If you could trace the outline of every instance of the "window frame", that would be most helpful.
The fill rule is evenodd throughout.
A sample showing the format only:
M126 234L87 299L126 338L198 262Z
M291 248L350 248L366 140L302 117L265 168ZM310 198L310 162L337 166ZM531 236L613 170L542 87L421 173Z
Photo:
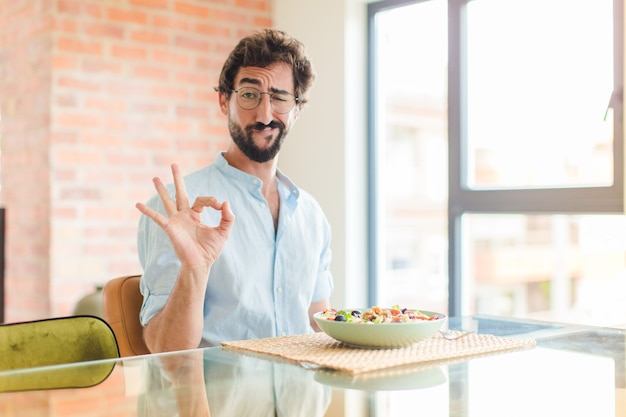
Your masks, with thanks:
M464 213L573 214L609 214L624 213L624 162L623 97L624 63L624 0L613 0L614 72L614 88L610 106L613 110L613 157L614 181L611 186L516 189L473 190L466 187L465 168L467 160L465 117L465 75L466 7L471 0L448 0L448 166L448 313L453 317L464 313L461 270L462 248L461 219ZM378 282L378 265L377 218L379 211L377 200L378 195L376 145L377 120L376 115L376 52L375 48L376 30L375 19L378 12L431 0L383 0L368 5L368 164L368 270L368 300L371 306L377 304Z

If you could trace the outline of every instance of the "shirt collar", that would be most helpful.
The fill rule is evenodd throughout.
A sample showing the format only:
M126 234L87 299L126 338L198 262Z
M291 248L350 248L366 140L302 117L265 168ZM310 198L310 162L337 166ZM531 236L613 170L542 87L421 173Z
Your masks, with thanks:
M228 164L228 163L224 156L225 151L220 151L214 162L220 171L225 175L238 180L249 182L258 181L259 185L261 180L257 177L242 171ZM288 177L279 169L277 169L276 175L278 182L281 197L285 197L285 192L289 194L286 195L286 202L293 205L297 204L300 192L298 188L289 177ZM283 191L282 187L286 188Z

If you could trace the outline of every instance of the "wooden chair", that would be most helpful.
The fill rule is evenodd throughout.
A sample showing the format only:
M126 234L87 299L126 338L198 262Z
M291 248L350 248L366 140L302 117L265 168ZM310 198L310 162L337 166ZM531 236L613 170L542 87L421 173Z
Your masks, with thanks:
M103 312L105 321L111 326L116 337L120 354L123 357L147 354L150 353L143 338L143 328L139 320L139 315L143 299L139 289L140 275L126 275L111 280L106 283L103 289Z
M106 379L115 365L115 361L101 361L120 357L114 333L105 320L92 316L72 316L0 325L0 371L9 371L0 374L0 392L93 386ZM67 368L66 364L79 364L81 365Z

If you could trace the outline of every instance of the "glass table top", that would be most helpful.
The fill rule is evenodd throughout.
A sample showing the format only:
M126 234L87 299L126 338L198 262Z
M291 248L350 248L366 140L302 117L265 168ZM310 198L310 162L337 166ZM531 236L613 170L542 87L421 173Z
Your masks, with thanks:
M0 416L213 416L268 416L347 417L415 415L442 416L573 416L616 417L626 415L626 330L502 318L477 316L465 318L450 318L449 328L499 336L536 339L536 348L459 359L417 368L405 367L385 373L356 375L311 367L267 355L244 353L220 347L0 373L0 401ZM42 381L62 384L54 389L39 389Z

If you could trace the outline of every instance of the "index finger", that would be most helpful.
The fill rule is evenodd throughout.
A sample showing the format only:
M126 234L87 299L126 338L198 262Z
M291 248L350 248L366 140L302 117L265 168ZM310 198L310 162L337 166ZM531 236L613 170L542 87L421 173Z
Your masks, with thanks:
M184 208L189 208L189 201L183 177L177 164L173 163L171 166L175 189L175 197L177 209L180 210Z

